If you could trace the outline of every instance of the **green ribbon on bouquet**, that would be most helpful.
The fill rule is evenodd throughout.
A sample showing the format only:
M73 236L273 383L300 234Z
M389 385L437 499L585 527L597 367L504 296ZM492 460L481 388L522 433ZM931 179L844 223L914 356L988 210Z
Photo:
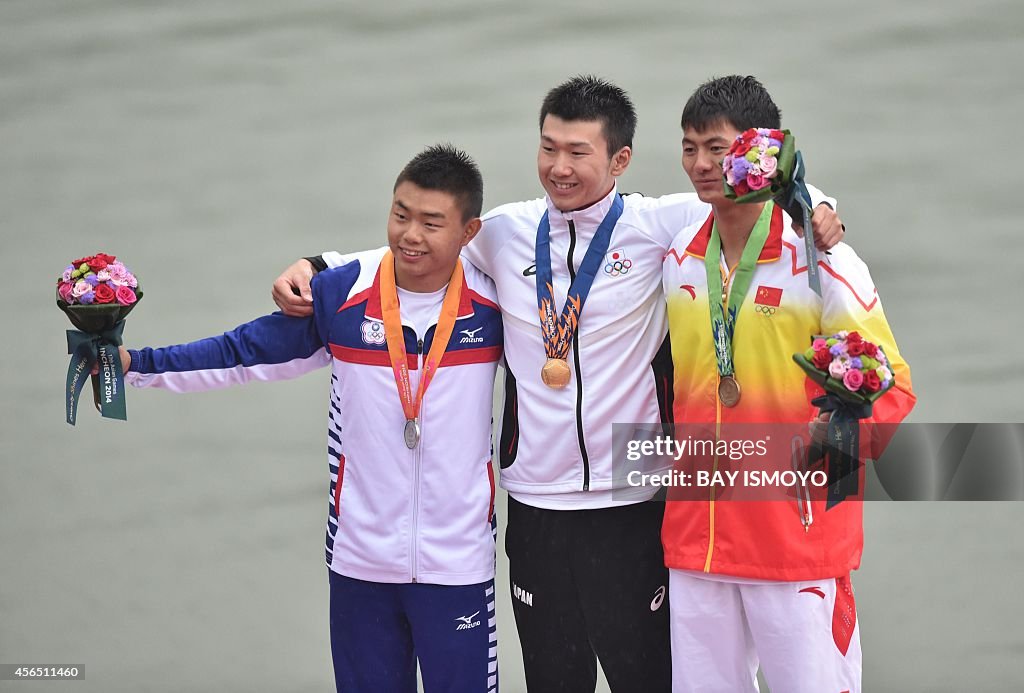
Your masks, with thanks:
M124 321L120 320L109 329L98 333L90 333L77 330L67 330L68 353L72 354L67 373L65 396L66 400L66 419L69 424L75 425L79 400L87 377L91 377L95 405L103 417L126 420L126 405L124 391L124 379L118 347L123 343L122 336ZM99 363L99 374L91 375L92 367Z

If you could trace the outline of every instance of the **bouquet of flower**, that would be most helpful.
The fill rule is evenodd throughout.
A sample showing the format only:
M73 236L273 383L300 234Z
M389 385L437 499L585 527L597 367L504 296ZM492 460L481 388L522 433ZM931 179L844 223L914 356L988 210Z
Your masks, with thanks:
M125 419L123 375L118 351L125 319L143 295L136 278L114 255L98 254L77 259L66 267L57 281L56 297L58 306L78 330L67 330L68 352L72 357L67 376L66 411L68 424L75 423L79 395L84 386L85 378L98 362L101 373L92 376L94 401L103 417Z
M795 140L788 130L761 128L751 128L740 134L730 148L722 164L725 178L725 193L727 198L740 202L764 202L782 193L791 180L795 158Z
M802 154L796 149L794 136L789 131L771 128L751 128L739 134L722 161L725 197L740 203L762 203L771 200L782 208L808 232L804 234L808 284L815 293L822 295L816 250L811 232L812 201L804 180L805 170Z
M853 404L870 405L894 384L894 378L886 356L880 346L866 340L856 331L841 331L829 337L815 337L810 348L801 354L795 354L793 358L810 377L827 391Z
M78 259L67 266L58 281L58 297L67 305L101 305L115 302L123 306L129 306L135 303L138 298L136 291L138 284L136 277L115 256L99 253L95 255Z
M827 460L829 483L826 508L830 509L846 498L857 493L859 482L857 471L860 465L859 421L871 417L873 403L894 385L895 379L887 358L881 347L864 339L858 332L842 330L830 337L818 336L813 338L811 347L804 352L793 355L793 359L812 380L823 387L827 394L812 400L811 404L819 408L819 412L832 412L827 427L825 446L812 445L809 452L808 466Z

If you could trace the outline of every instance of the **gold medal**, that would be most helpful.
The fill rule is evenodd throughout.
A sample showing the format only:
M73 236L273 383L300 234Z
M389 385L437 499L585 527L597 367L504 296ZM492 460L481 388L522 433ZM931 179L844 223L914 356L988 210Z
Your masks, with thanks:
M718 397L724 407L735 407L740 400L741 394L741 387L733 375L728 375L720 378L718 389Z
M560 389L566 387L570 381L571 375L571 371L566 359L548 358L541 371L541 377L544 384L553 389Z

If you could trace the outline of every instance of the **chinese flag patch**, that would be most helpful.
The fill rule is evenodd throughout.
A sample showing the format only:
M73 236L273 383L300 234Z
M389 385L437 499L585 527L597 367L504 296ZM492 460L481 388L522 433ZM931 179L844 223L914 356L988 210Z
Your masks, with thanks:
M755 304L776 307L780 306L783 290L779 288L760 285L755 294Z

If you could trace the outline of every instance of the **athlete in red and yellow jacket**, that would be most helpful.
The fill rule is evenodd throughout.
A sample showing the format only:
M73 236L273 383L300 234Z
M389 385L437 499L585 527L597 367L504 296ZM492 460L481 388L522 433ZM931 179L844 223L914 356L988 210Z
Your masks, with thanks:
M812 337L852 329L885 350L896 384L875 403L871 419L862 422L862 432L873 423L898 424L914 406L909 368L900 355L867 267L845 243L818 255L822 296L809 289L804 241L791 229L791 218L772 204L736 204L723 196L721 161L737 136L749 127L779 128L779 111L761 84L751 77L728 77L709 81L694 93L683 112L683 166L701 199L713 205L708 219L680 232L666 256L663 269L674 370L674 415L677 441L692 432L709 431L713 436L757 438L758 431L808 434L808 425L818 414L810 399L822 392L791 359L809 346ZM861 690L859 634L849 575L860 563L863 540L861 500L850 498L827 509L822 492L810 501L811 524L795 493L780 491L771 499L720 488L688 489L683 500L667 502L662 535L670 581L673 675L673 691L757 691L756 674L759 664L772 690L830 692ZM743 297L736 314L731 344L732 366L741 390L738 402L719 395L721 350L713 336L709 275L716 298L719 275L727 309L733 292ZM862 433L863 450L868 452L871 436ZM757 461L750 457L733 463L734 468Z
M732 360L743 392L736 407L723 406L717 394L719 379L713 340L704 260L714 219L713 213L704 223L680 233L665 259L664 272L674 367L674 421L684 436L694 424L714 424L753 436L763 423L767 432L787 430L770 424L794 424L792 431L805 430L818 411L809 401L822 392L790 358L808 347L813 335L830 335L842 330L856 330L867 340L882 346L895 374L895 386L875 403L872 417L861 426L867 431L872 423L892 424L901 421L914 405L909 369L897 348L866 266L848 245L840 244L819 258L823 297L809 290L803 241L791 230L789 217L777 206L770 211L769 234L736 321ZM668 567L767 580L806 580L845 574L859 566L862 546L861 502L842 502L825 512L824 498L813 499L813 523L805 532L797 503L774 500L714 501L709 493L703 502L692 500L668 503L662 535ZM866 453L870 436L862 436Z

